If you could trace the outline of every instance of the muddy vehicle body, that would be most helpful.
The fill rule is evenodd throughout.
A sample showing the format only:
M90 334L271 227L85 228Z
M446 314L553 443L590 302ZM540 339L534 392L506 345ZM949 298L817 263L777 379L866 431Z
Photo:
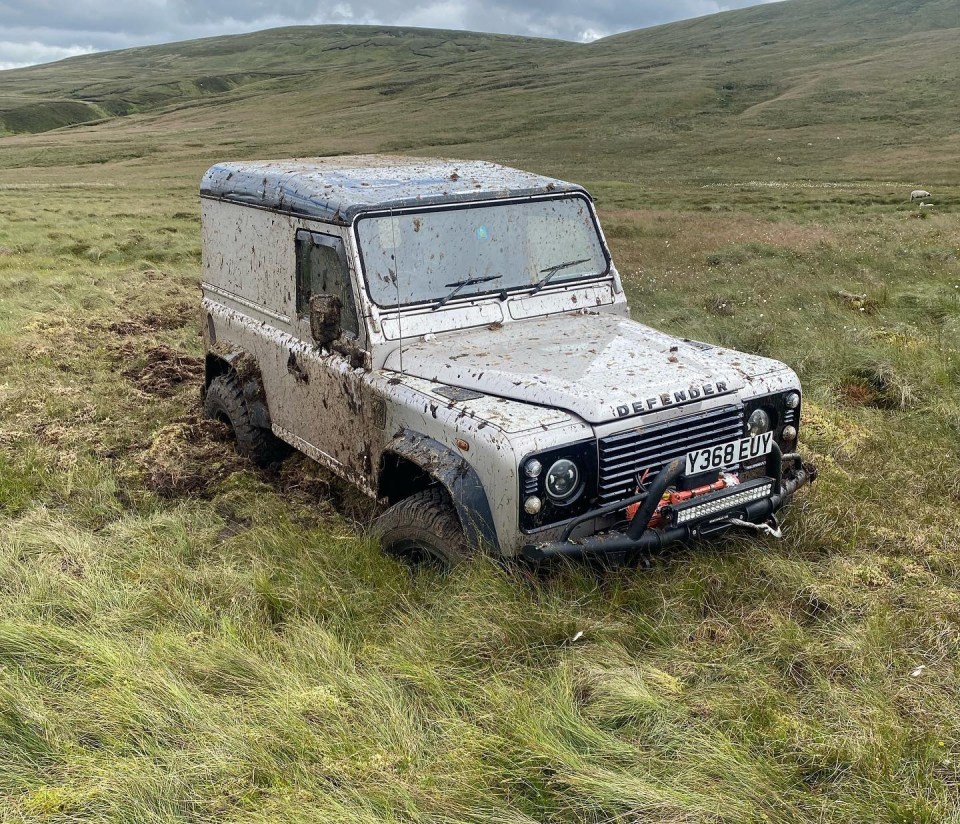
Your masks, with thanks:
M777 528L774 515L815 472L796 453L802 399L797 375L780 362L668 335L629 319L627 302L589 195L580 186L488 163L375 157L217 164L201 183L206 413L232 424L242 451L267 463L279 441L300 450L377 500L384 509L377 526L385 550L411 559L453 563L477 551L531 558L636 552L735 527Z

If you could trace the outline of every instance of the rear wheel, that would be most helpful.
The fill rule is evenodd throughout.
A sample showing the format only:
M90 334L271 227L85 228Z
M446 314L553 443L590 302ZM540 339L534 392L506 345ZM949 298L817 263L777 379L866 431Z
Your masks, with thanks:
M282 460L288 452L284 443L274 436L272 432L254 424L251 419L240 383L234 374L228 373L214 377L206 391L204 402L204 413L207 418L220 421L230 426L236 439L238 451L249 458L258 466L265 467Z
M404 499L390 507L376 521L374 530L385 552L414 566L431 566L444 569L451 568L469 559L473 553L466 541L461 525L448 494L440 486L433 486Z

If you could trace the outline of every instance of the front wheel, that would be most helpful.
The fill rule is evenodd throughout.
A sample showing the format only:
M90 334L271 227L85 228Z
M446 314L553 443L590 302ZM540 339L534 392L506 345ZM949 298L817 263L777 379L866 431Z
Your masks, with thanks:
M385 552L414 566L431 566L448 569L468 560L473 553L467 544L462 527L448 495L440 486L434 486L403 499L386 510L375 522L374 530Z

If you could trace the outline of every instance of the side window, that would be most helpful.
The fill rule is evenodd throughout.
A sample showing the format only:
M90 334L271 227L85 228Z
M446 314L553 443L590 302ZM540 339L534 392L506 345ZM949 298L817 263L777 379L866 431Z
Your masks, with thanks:
M341 325L343 330L355 337L359 337L359 319L348 270L343 242L337 237L298 230L296 241L297 313L302 316L309 313L309 302L312 295L323 294L337 295L342 303Z

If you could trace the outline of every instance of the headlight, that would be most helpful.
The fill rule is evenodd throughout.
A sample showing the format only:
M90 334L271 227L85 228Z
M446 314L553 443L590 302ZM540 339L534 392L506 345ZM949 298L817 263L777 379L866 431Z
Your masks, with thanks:
M585 433L586 439L570 443L562 443L548 449L523 456L516 468L519 524L521 531L535 532L583 514L597 503L598 479L598 443L595 435Z
M755 436L768 432L771 428L771 422L769 414L762 409L755 409L748 419L746 429L748 435Z
M789 409L796 409L800 403L800 395L796 392L791 392L786 395L784 400L785 406Z
M545 477L545 486L548 496L557 503L565 502L575 495L580 485L580 473L576 464L571 460L563 458L552 464Z

